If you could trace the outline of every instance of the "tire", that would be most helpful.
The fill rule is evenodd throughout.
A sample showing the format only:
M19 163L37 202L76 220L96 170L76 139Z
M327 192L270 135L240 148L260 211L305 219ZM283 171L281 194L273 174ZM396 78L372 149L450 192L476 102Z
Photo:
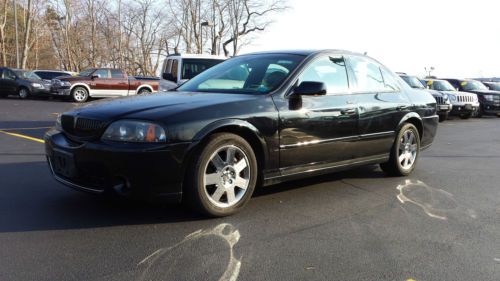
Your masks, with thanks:
M463 119L467 119L471 118L472 114L473 113L464 113L462 114L461 115L460 113L459 118Z
M30 97L30 93L29 89L25 87L21 87L19 90L18 94L21 99L28 99Z
M484 110L483 110L482 106L480 106L476 114L477 119L478 118L482 118L484 114Z
M253 149L244 139L237 135L228 133L219 133L210 136L208 140L195 155L190 164L186 173L185 202L194 210L210 217L222 217L231 215L240 211L247 203L250 199L255 188L258 176L258 167L256 158ZM231 160L227 159L229 150L233 156Z
M449 116L449 113L445 113L440 115L439 116L439 122L443 122L447 120Z
M150 94L151 92L150 90L146 88L141 88L143 89L140 89L138 93L137 94L137 95Z
M72 91L71 94L73 101L77 102L78 103L82 103L86 102L89 98L89 93L86 88L80 86L76 86Z
M409 176L415 168L418 161L420 150L420 136L416 127L412 124L406 123L400 130L391 149L390 157L388 162L380 164L381 168L387 175L394 176Z

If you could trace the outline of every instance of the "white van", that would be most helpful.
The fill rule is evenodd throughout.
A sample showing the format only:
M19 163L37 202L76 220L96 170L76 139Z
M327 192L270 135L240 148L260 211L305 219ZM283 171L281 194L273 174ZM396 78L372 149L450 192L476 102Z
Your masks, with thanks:
M176 54L174 55L170 55L164 60L161 73L160 90L163 91L173 89L202 72L211 67L226 60L226 58L222 56L194 54Z

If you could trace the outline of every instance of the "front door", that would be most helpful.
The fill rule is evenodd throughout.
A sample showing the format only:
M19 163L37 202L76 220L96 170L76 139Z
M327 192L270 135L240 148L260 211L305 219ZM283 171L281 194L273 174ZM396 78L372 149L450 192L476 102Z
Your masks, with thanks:
M0 70L0 90L2 95L13 95L17 94L17 89L18 89L16 81L17 77L14 72L8 69L4 68L3 70Z
M115 93L110 89L109 85L109 81L111 77L110 74L110 70L108 69L98 69L91 75L93 76L97 76L90 81L90 88L91 92L90 95L96 97L102 97L119 96L119 94Z
M322 55L309 63L302 72L294 85L298 86L302 81L323 82L327 87L327 94L318 96L305 96L293 97L285 96L283 100L275 98L280 114L280 167L283 175L291 174L310 169L319 169L328 167L335 163L352 159L353 155L352 147L357 137L357 122L358 116L356 102L350 93L349 82L344 56L332 55Z

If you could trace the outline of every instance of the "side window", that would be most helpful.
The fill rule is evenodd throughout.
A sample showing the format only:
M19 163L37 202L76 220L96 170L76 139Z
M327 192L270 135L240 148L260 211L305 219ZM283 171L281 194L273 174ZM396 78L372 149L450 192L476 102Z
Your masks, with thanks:
M302 82L306 81L311 82L322 82L326 85L328 94L343 93L347 92L349 88L346 65L343 57L326 56L318 59L312 62L305 70L300 76L298 81L298 85Z
M383 67L380 67L381 72L383 77L384 83L384 87L385 91L389 91L393 92L400 91L400 87L399 87L398 83L393 74L388 71Z
M177 79L178 75L178 60L173 60L172 63L172 67L171 72L173 77Z
M100 69L96 70L93 74L94 75L98 75L101 79L105 79L110 78L109 71L108 69Z
M4 69L4 73L3 78L6 79L11 80L15 80L16 78L15 74L10 70L8 69Z
M111 69L111 78L118 79L124 79L125 77L122 71L117 69Z
M171 71L172 59L168 59L165 65L164 73L171 73Z
M364 57L351 57L350 60L351 64L357 83L356 90L363 92L386 91L386 85L385 85L380 66L374 62Z

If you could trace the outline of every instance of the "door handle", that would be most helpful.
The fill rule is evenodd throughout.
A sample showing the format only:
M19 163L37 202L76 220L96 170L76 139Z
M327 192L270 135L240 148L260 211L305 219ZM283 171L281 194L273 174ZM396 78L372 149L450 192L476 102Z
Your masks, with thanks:
M395 108L399 111L402 111L408 109L408 106L406 105L400 105Z
M354 108L350 108L348 109L342 110L339 112L343 115L351 115L356 114L356 109Z

